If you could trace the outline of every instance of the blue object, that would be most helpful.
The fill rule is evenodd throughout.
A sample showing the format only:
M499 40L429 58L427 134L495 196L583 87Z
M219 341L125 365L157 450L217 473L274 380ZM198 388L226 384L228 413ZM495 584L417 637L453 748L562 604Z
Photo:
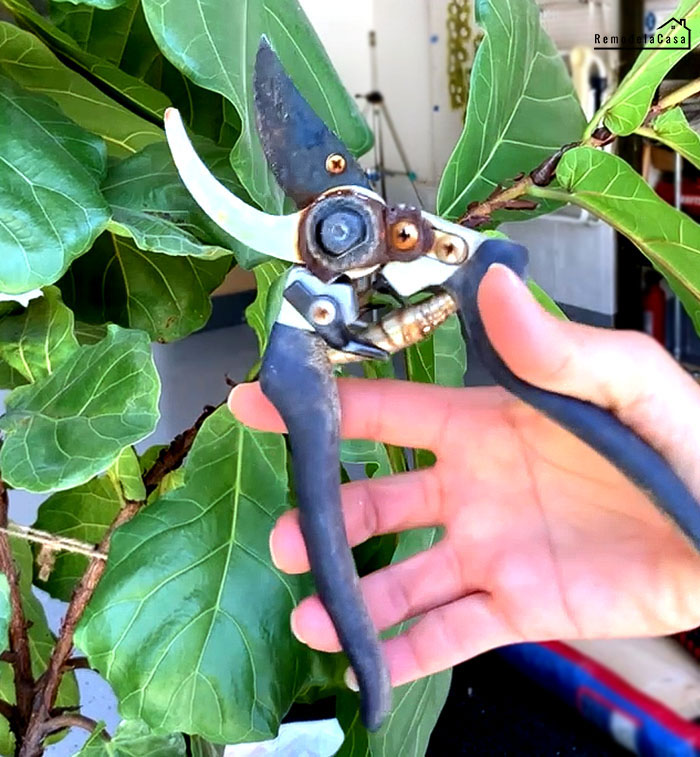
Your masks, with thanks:
M621 745L643 757L697 757L700 753L700 727L683 719L660 703L635 689L606 668L565 644L556 641L542 644L525 643L502 648L499 653L509 662L575 708L589 721L610 734Z

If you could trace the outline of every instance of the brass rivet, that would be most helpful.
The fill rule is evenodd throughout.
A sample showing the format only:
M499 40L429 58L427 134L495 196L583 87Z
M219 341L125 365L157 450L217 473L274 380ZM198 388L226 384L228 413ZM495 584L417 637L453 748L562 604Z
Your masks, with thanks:
M462 263L466 260L468 253L468 247L465 241L458 236L445 235L436 241L434 248L435 255L442 262L454 265Z
M312 322L320 326L325 326L329 325L335 320L337 312L335 305L330 299L324 298L319 298L312 303L309 315Z
M392 246L396 249L402 251L409 251L414 249L418 243L419 239L419 230L416 224L410 221L404 220L395 224L391 230L391 236Z
M343 155L336 153L328 156L325 163L326 170L329 174L336 175L342 174L346 170L347 162Z

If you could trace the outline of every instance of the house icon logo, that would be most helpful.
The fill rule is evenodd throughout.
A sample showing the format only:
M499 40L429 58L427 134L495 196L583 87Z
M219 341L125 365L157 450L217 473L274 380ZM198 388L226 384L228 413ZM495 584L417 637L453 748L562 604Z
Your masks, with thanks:
M677 35L683 35L687 37L688 45L690 42L690 31L688 28L686 19L678 19L672 17L658 28L656 34L660 33L666 36Z
M687 24L687 20L671 17L659 26L656 30L637 35L608 35L594 34L594 48L600 50L624 49L629 50L684 50L688 51L692 49L691 31ZM647 20L647 29L649 28L648 19Z

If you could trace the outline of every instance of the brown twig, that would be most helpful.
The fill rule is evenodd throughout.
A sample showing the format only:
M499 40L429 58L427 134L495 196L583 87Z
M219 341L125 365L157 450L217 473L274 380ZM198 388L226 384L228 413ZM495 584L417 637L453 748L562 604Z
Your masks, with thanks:
M66 728L77 727L87 731L93 733L99 725L97 721L77 713L59 715L50 718L43 723L43 738ZM106 742L112 740L104 728L101 728L100 735Z
M572 143L563 146L555 153L547 158L537 167L527 175L521 174L515 179L513 184L505 189L499 187L484 201L480 203L475 203L459 221L460 224L469 228L477 228L491 221L492 214L498 210L533 210L537 204L531 200L522 199L534 186L546 186L553 181L557 167L563 155L581 143Z
M32 700L35 682L32 671L28 631L28 627L23 608L18 574L12 553L9 537L6 532L0 532L0 571L5 574L9 585L11 613L9 628L9 644L10 660L13 667L16 703L9 715L8 720L19 744L31 716ZM0 527L6 528L8 523L8 511L9 503L7 489L4 482L0 479Z
M175 438L170 445L162 450L154 463L144 476L143 480L148 494L155 490L167 474L179 468L189 452L199 430L207 418L222 405L217 406L207 406L192 426Z
M51 722L55 726L59 718L71 718L73 722L59 727L65 727L95 722L76 714L52 717L52 711L62 677L70 665L75 630L106 568L106 561L95 555L90 561L85 572L74 590L63 620L58 638L46 670L38 681L31 706L31 717L19 753L19 757L39 757L43 752L43 742L47 735L46 725ZM198 431L204 422L217 408L208 406L191 427L177 437L159 455L157 459L143 477L147 492L153 491L167 474L180 467L191 448ZM126 501L97 547L96 553L108 554L112 535L120 526L132 519L144 505L144 501Z
M67 660L64 666L64 670L92 669L90 663L86 657L72 657Z
M651 107L642 125L634 132L642 134L642 129L651 126L652 122L661 114L668 110L679 105L689 99L696 97L700 94L700 77L668 94Z

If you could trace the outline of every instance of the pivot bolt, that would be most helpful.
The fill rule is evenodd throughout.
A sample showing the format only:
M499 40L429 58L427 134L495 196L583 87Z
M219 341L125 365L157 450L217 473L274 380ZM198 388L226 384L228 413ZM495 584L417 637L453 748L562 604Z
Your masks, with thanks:
M347 166L347 162L344 156L338 153L334 153L327 157L325 166L328 173L332 175L338 175L344 173Z
M356 212L349 210L339 210L332 213L320 222L320 241L322 246L327 253L334 256L339 256L347 252L362 242L366 234L366 227L363 218Z
M401 251L409 251L415 249L418 243L420 234L417 225L411 221L403 220L395 224L391 230L391 241L394 248Z
M445 235L436 240L434 247L434 251L437 258L442 262L454 265L463 263L467 258L469 250L466 242L460 237L449 235Z
M326 297L319 297L312 302L309 313L310 320L315 324L319 326L328 326L336 319L337 311L336 307L333 301Z

